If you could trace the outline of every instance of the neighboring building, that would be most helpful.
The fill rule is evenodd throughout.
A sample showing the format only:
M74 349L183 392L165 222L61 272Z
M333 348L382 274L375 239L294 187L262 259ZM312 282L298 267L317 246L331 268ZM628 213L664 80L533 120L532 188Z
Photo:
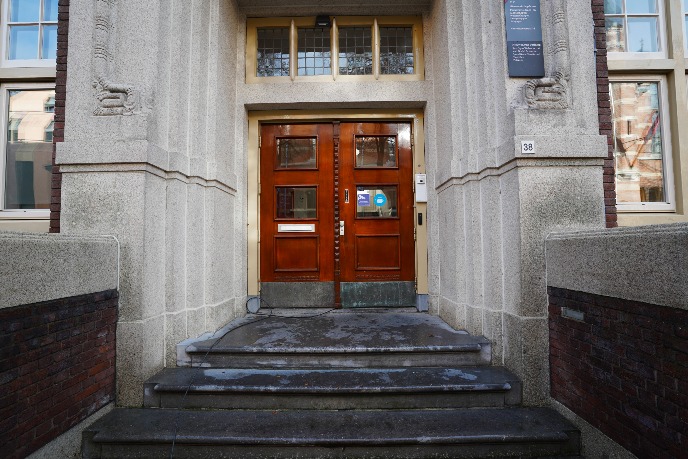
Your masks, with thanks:
M688 3L681 1L660 1L634 2L625 0L604 1L604 11L611 106L611 120L602 120L603 127L611 130L613 154L616 182L616 200L619 226L629 226L686 221L686 203L688 198L688 97L686 80L688 48L687 34ZM598 10L596 20L601 21L602 11Z
M0 13L2 41L0 61L0 116L2 153L0 157L0 230L47 232L49 227L50 207L52 194L53 140L55 100L56 57L58 29L58 0L41 0L29 1L3 0Z
M176 364L178 342L218 328L241 315L256 295L274 306L365 306L370 290L383 291L376 304L426 307L451 325L491 339L494 361L510 368L524 381L524 402L534 405L554 404L553 397L575 411L575 422L601 425L570 405L549 383L561 381L555 347L551 313L562 304L600 306L601 299L576 292L638 302L650 321L662 322L661 308L673 308L672 320L681 321L688 307L675 282L668 297L636 294L639 286L619 279L618 289L576 283L582 268L566 283L552 284L544 241L552 232L601 231L608 227L688 222L688 104L686 71L688 4L677 0L541 0L545 77L509 77L503 0L365 0L304 2L277 0L58 0L47 0L3 0L2 21L2 137L0 230L62 233L53 247L55 260L81 237L115 236L116 242L90 238L89 263L108 253L90 275L106 269L108 282L89 278L87 290L75 288L17 303L12 308L75 297L101 306L112 323L93 317L106 336L113 331L117 303L117 404L140 405L142 382L160 369ZM619 267L595 264L641 262L621 249L591 254L585 267L600 270L599 280ZM103 396L83 409L89 414L114 397L114 359L93 362L104 375ZM684 352L684 328L677 328L669 346ZM656 262L664 267L676 262L668 251ZM682 366L667 380L678 389ZM686 422L676 413L673 434ZM560 259L559 273L575 265ZM104 354L115 353L111 335Z

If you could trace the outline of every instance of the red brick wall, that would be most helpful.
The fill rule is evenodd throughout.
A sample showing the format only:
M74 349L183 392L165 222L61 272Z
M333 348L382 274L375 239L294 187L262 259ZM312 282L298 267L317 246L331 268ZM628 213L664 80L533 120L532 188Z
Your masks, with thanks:
M550 366L552 397L560 402L638 457L686 458L688 448L688 311L549 287ZM584 313L584 319L579 321L562 317L562 307Z
M614 150L612 134L612 118L609 89L604 8L604 0L591 0L595 31L596 64L598 112L600 134L607 136L608 150L608 155L604 165L603 185L604 189L606 223L609 228L617 227L617 220L614 161Z
M69 6L70 0L59 0L58 5L58 28L56 66L55 122L53 136L53 163L51 193L50 220L50 233L60 233L61 188L62 178L59 167L55 165L55 159L56 143L64 141L65 102L66 96L67 64L68 35L69 19Z
M115 338L118 297L116 290L16 307L0 309L0 446L1 456L6 459L24 457L57 437L115 399Z

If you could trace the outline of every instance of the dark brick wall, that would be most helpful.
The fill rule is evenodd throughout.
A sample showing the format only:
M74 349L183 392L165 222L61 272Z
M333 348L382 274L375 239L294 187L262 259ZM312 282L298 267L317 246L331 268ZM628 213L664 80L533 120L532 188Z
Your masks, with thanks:
M606 223L609 228L617 227L617 218L615 180L614 149L612 134L612 118L609 89L604 8L604 0L591 0L595 31L596 64L598 112L600 134L607 137L608 151L608 156L604 164L603 182L604 192Z
M70 0L59 0L58 5L58 28L56 66L55 122L53 136L53 162L51 192L50 221L50 233L60 233L61 192L62 175L58 167L55 163L56 143L64 141L65 102L66 98L67 64L68 34L69 20L69 6Z
M118 299L117 290L104 292L16 307L0 309L0 453L4 459L24 457L57 437L115 399L115 339Z
M552 397L560 402L621 445L639 457L688 458L688 311L549 287L550 366ZM579 321L562 317L562 307L584 313L584 321Z

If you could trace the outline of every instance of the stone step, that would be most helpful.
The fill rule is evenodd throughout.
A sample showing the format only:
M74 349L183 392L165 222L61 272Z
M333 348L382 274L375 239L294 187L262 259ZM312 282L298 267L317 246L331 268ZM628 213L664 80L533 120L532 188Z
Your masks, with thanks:
M389 368L419 366L443 366L447 367L489 365L491 357L491 344L486 338L454 330L438 318L427 314L389 313L329 313L312 316L289 316L249 317L236 321L218 337L183 344L178 361L190 366L212 368L321 368L325 367L346 368Z
M276 458L408 458L553 457L557 456L574 457L580 454L580 435L573 425L552 410L544 408L504 408L498 409L350 411L277 411L229 410L115 409L84 431L83 457L88 459L103 458L147 458L152 457L197 458L239 458L243 459Z
M476 367L448 368L429 367L362 369L212 369L186 368L166 369L144 383L144 406L162 408L262 409L405 409L428 408L494 407L518 405L521 400L521 385L519 379L503 367Z

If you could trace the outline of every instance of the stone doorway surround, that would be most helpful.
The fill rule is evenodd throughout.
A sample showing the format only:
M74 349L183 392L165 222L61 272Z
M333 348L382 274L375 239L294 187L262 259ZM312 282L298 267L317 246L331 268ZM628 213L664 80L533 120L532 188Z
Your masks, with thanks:
M286 110L249 112L248 117L249 128L248 133L248 216L248 296L259 296L260 290L259 274L260 270L260 245L259 230L260 200L259 183L260 169L259 140L261 123L279 122L323 122L340 121L345 122L366 120L371 121L409 121L412 127L413 174L426 174L425 147L424 116L423 110L391 110L387 109L343 110L332 109L330 110ZM418 219L414 217L416 290L420 309L424 309L427 305L428 287L428 264L427 203L414 203L414 213L422 215L423 224L418 225Z
M258 240L251 227L250 212L257 207L249 182L259 169L250 161L252 114L304 110L312 115L320 110L422 113L425 155L427 162L429 201L427 207L427 290L431 311L452 324L492 340L495 360L511 368L524 381L524 400L530 404L548 404L547 327L544 239L552 230L604 227L602 168L607 148L598 128L591 14L589 0L542 0L547 77L541 80L511 79L507 77L503 24L503 2L388 0L321 3L316 7L275 0L260 2L224 0L71 0L70 17L65 141L58 146L57 161L63 171L61 229L64 234L112 234L122 243L117 365L118 404L140 405L142 381L176 360L175 347L182 340L215 329L244 314L247 296L257 293L253 263ZM330 14L423 15L425 73L423 81L375 81L356 83L288 83L288 92L279 84L245 84L245 18L260 16L320 15L326 8ZM520 154L523 140L536 141L536 154Z

